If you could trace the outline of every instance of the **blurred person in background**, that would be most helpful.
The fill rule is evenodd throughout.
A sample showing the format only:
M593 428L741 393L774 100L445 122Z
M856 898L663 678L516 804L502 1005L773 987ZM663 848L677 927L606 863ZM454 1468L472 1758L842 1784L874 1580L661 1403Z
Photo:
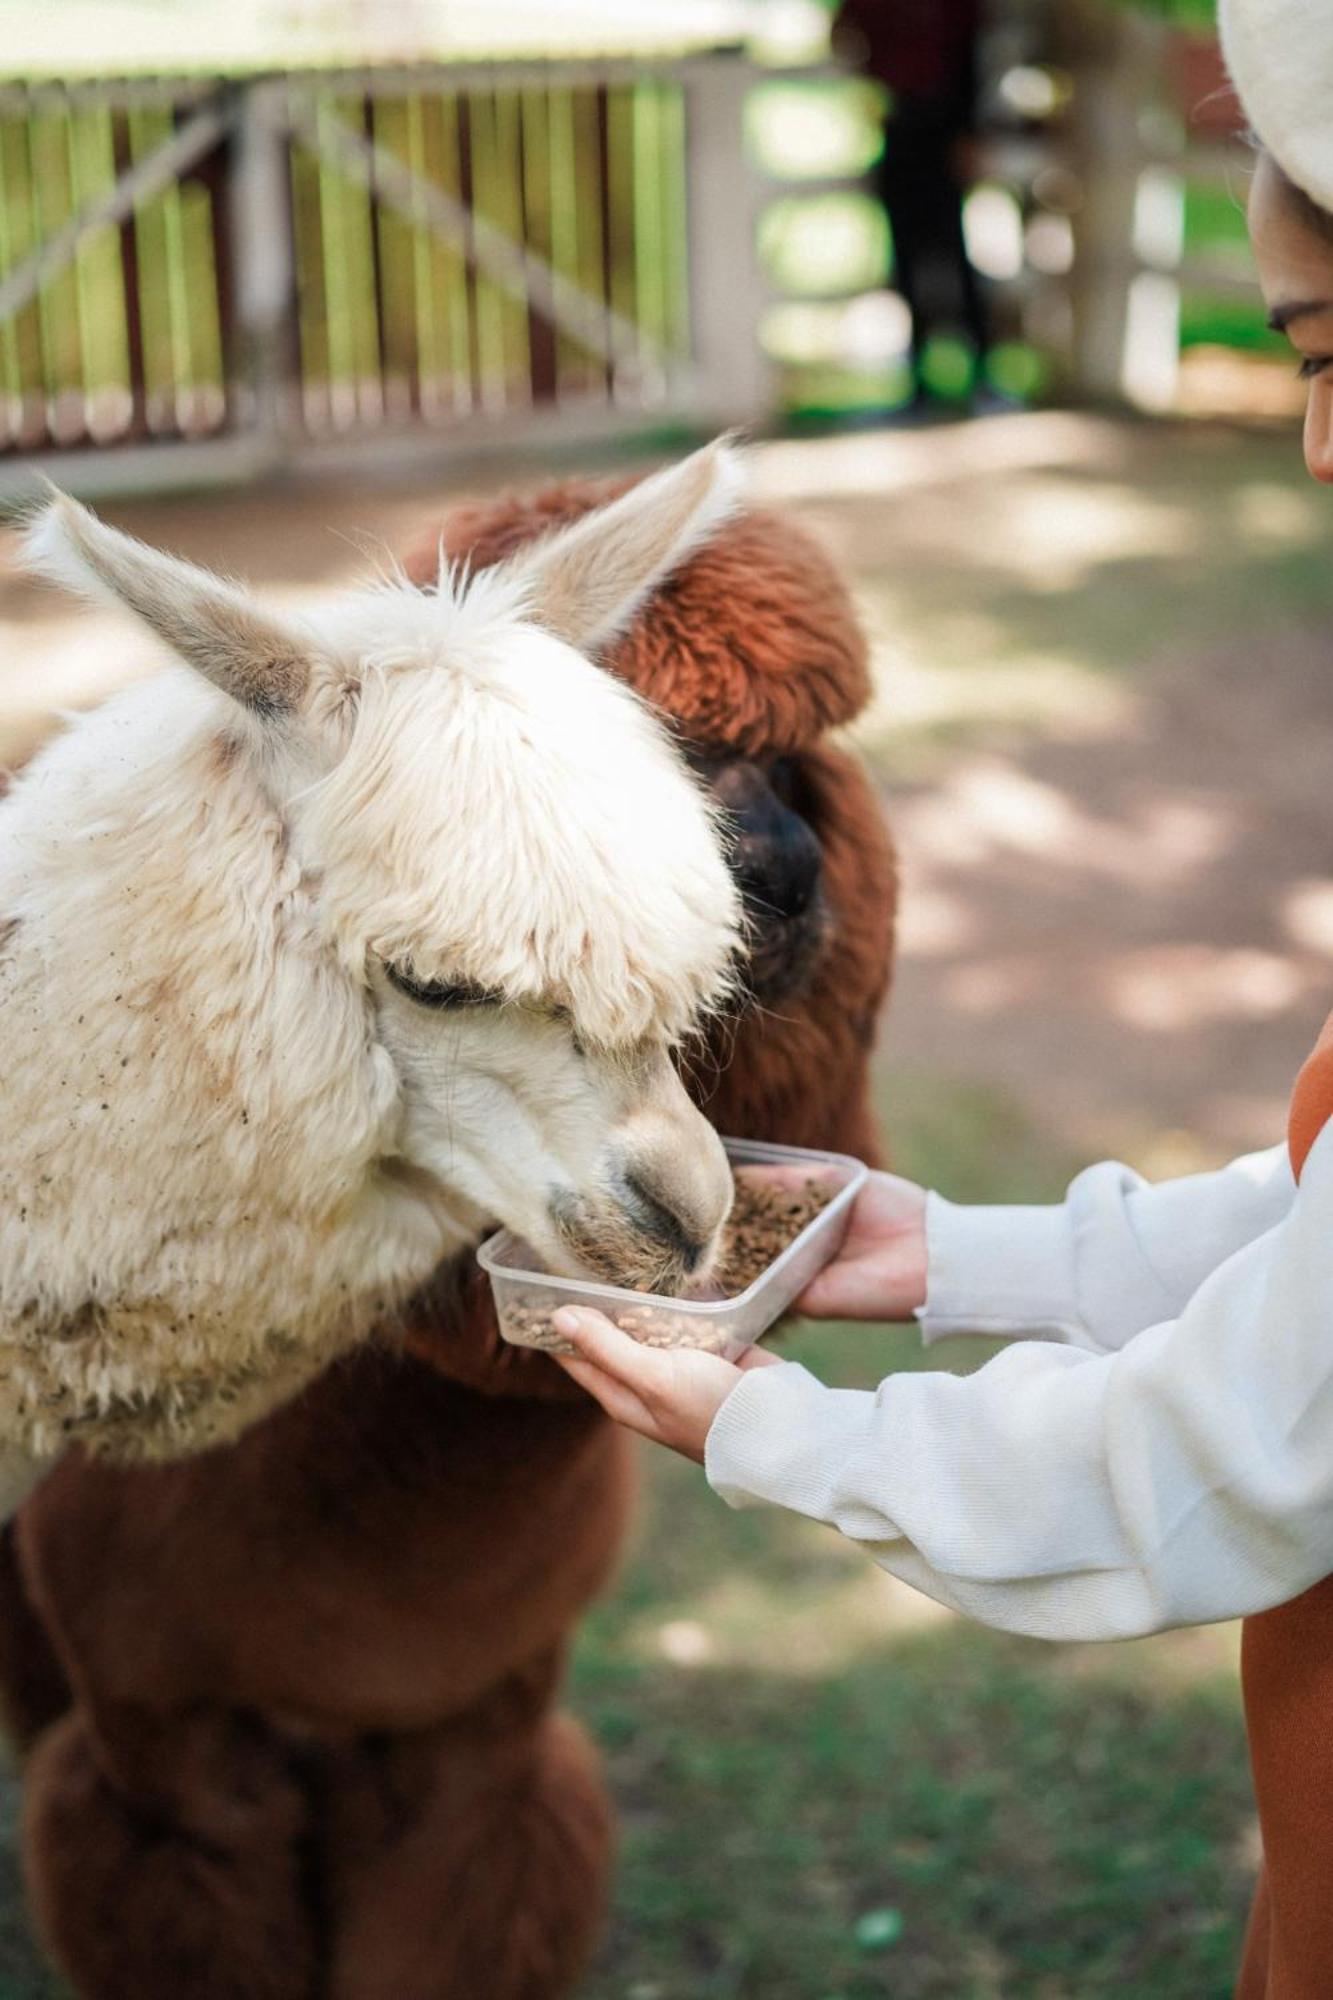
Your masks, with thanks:
M835 52L888 89L883 150L875 172L875 189L886 211L892 239L892 276L910 311L913 403L927 409L933 401L926 351L933 335L963 335L972 351L975 388L991 340L980 280L966 253L962 206L974 177L979 95L979 46L984 0L843 0L832 29Z

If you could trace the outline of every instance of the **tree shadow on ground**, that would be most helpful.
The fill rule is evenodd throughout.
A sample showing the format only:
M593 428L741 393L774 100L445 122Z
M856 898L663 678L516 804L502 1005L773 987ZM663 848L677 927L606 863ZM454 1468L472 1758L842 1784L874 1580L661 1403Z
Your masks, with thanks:
M945 1085L992 1087L1013 1100L1063 1153L1083 1158L1117 1150L1161 1171L1193 1165L1278 1138L1290 1083L1333 1000L1333 828L1326 803L1333 752L1333 573L1326 559L1330 500L1304 477L1293 436L1090 424L992 482L957 477L881 501L816 496L815 515L851 571L876 637L877 701L860 739L881 778L904 865L902 950L885 1039L890 1074L918 1068Z

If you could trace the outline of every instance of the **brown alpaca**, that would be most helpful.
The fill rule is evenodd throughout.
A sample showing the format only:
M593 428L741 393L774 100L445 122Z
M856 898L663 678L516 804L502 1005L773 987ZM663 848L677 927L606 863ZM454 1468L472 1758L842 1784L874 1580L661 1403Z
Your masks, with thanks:
M7 1537L0 1577L0 1686L25 1759L24 1862L31 1905L45 1945L79 1994L108 2000L558 2000L576 1987L603 1919L612 1824L592 1747L557 1707L563 1653L576 1617L611 1574L626 1520L630 1487L624 1441L547 1358L502 1346L478 1272L465 1260L446 1270L410 1312L404 1338L352 1356L233 1446L175 1466L126 1469L69 1458L30 1499ZM735 862L756 925L751 1005L699 1064L698 1095L721 1130L873 1154L866 1063L888 972L894 908L893 862L877 801L858 765L824 739L860 708L868 687L863 643L845 591L822 554L786 520L757 511L740 519L660 593L610 663L674 718L701 770L738 816ZM452 513L444 545L480 564L591 505L604 489L579 481ZM419 578L435 567L436 532L408 566Z

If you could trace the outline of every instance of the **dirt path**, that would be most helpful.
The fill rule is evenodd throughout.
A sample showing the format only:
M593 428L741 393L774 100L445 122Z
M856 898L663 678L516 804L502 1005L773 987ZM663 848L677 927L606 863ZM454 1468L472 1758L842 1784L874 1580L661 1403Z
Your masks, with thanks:
M895 1080L915 1075L1002 1092L1062 1155L1123 1151L1153 1171L1169 1172L1278 1136L1291 1077L1333 1001L1333 575L1324 552L1333 535L1333 499L1305 479L1294 434L1255 435L1046 416L946 435L932 469L930 434L907 441L918 455L910 478L885 494L874 457L902 441L855 440L819 449L775 447L765 470L769 484L787 485L852 566L876 643L880 700L863 736L884 782L903 857L906 886L902 961L886 1039L890 1118Z

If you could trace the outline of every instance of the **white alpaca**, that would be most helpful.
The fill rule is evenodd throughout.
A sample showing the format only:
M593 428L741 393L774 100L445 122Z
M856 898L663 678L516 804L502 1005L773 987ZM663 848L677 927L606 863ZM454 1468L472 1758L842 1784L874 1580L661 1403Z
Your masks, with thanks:
M651 712L586 657L732 508L739 483L733 456L713 446L494 572L346 596L304 620L279 619L234 586L136 543L57 494L27 537L33 566L78 590L119 599L172 648L180 662L71 724L0 802L0 1445L44 1459L72 1438L123 1456L175 1455L230 1437L366 1334L492 1218L526 1236L552 1264L654 1286L677 1284L712 1255L731 1189L721 1148L674 1074L671 1048L726 991L740 911L710 808Z

